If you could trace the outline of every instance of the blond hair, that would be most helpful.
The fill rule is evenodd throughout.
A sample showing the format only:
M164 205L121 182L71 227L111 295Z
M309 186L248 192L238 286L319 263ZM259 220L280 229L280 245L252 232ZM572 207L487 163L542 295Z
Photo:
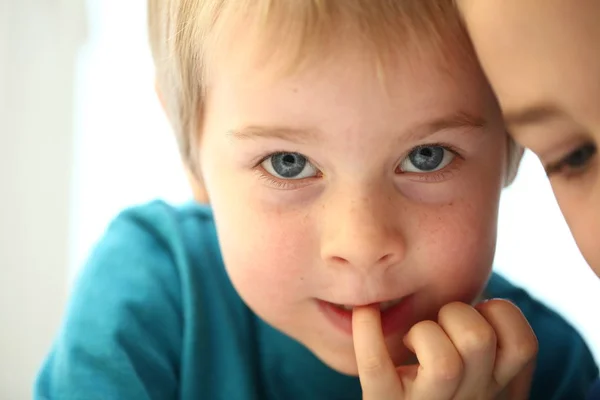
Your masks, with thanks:
M190 170L197 171L197 150L202 118L202 104L206 89L207 72L210 65L209 59L213 51L233 27L244 27L244 35L260 35L263 43L271 43L271 54L279 57L279 51L284 51L286 62L295 68L322 55L341 37L349 37L368 51L380 62L398 46L425 42L436 47L440 54L449 57L472 57L473 52L452 0L148 0L148 16L150 43L156 69L156 84L168 117L172 125L182 157ZM448 40L460 43L458 54L448 54Z

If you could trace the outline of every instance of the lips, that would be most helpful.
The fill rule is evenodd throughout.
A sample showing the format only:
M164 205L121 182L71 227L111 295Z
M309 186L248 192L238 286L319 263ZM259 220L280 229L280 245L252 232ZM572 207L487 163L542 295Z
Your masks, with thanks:
M392 307L400 303L403 299L404 298L399 298L392 300L378 303L379 307L382 312L387 310ZM334 306L343 310L348 311L352 311L355 306L353 305L330 303Z
M373 306L377 304L381 311L381 325L384 335L387 336L399 331L407 331L413 321L413 296L411 295L405 297L371 304ZM317 300L318 307L327 320L332 323L332 325L346 334L352 335L352 322L353 308L360 305L343 304L333 303L321 300Z

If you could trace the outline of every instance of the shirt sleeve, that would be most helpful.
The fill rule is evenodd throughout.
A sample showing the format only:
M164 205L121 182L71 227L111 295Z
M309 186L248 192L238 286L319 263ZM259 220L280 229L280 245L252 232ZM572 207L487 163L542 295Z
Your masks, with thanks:
M595 382L589 390L587 400L600 400L600 378L595 381Z
M178 370L182 341L182 318L179 279L173 256L166 242L152 229L152 225L132 215L125 214L117 218L111 225L89 259L74 289L62 328L37 378L34 391L36 399L87 399L175 399L178 394Z

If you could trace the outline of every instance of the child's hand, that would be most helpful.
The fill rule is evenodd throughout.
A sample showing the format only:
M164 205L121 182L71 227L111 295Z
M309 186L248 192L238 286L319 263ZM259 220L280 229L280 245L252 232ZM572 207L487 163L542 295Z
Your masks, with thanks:
M500 300L491 300L474 307L461 303L450 303L440 310L437 323L430 321L423 321L413 326L404 338L404 343L417 357L419 365L395 367L388 353L382 330L379 309L371 307L355 308L353 315L353 337L359 374L364 400L409 399L494 399L498 398L527 399L537 350L537 340L527 321L518 308L508 301Z

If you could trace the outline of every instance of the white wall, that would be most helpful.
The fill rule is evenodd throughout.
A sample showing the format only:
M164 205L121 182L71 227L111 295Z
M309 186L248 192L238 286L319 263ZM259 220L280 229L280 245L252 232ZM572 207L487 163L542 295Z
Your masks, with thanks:
M82 5L73 1L0 0L0 290L0 399L15 400L31 398L31 385L33 377L47 351L59 322L67 292L68 217L70 212L70 181L73 141L72 118L74 57L76 46L83 41Z
M74 178L73 231L72 251L73 273L84 262L90 246L103 231L107 222L119 211L126 206L160 197L172 202L185 201L191 197L172 134L154 91L154 71L147 41L146 18L146 0L88 0L89 36L79 67L77 114L78 118L77 130L76 171Z

